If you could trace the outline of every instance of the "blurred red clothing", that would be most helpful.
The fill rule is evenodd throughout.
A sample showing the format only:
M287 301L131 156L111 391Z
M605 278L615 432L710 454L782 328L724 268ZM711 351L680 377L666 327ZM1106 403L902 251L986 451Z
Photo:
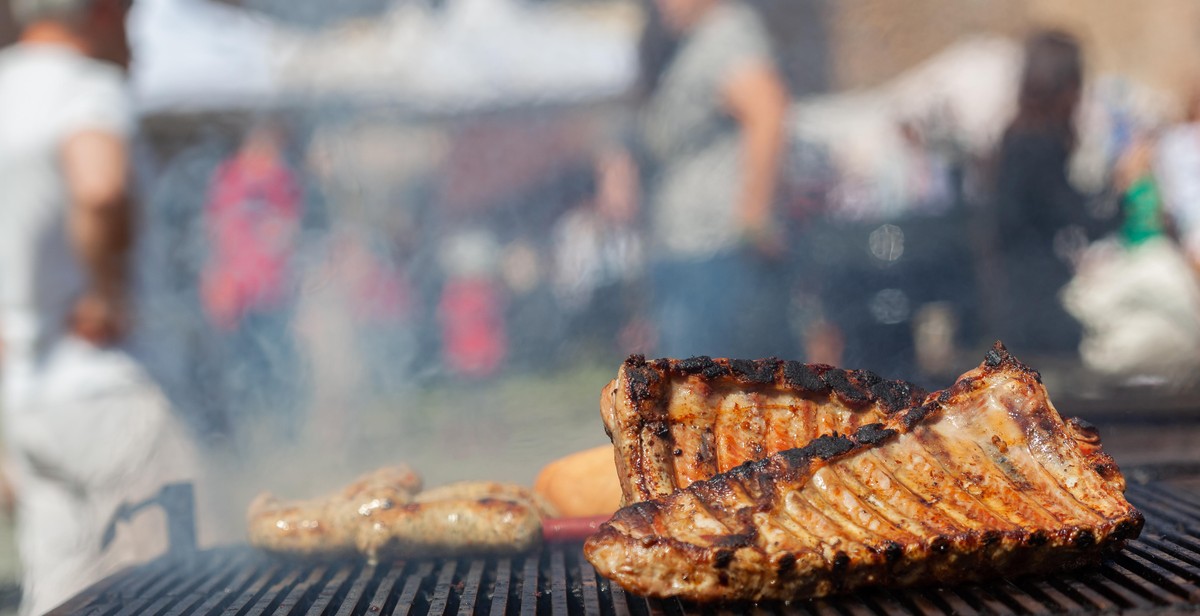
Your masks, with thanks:
M495 373L506 356L507 342L503 313L503 299L499 290L490 280L479 278L467 278L449 281L444 288L439 307L443 337L443 356L449 368L459 375L474 377L486 377Z
M283 304L287 297L294 240L301 221L301 190L294 174L280 159L264 160L258 157L238 156L221 165L215 174L211 192L204 211L210 239L210 255L202 280L202 297L206 311L214 323L222 329L233 329L245 312L272 308Z

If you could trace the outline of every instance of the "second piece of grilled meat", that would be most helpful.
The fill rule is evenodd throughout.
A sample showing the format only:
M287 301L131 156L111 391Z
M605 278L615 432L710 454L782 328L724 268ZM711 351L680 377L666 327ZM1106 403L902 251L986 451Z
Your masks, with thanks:
M927 397L924 403L847 433L819 437L803 448L784 451L689 486L669 496L625 507L585 543L585 555L598 572L637 594L704 601L814 598L874 585L894 587L979 580L997 576L1041 573L1092 563L1140 532L1144 519L1123 497L1124 479L1110 457L1101 451L1096 431L1079 422L1063 420L1049 400L1038 373L1011 357L998 342L980 367L962 376L953 387Z

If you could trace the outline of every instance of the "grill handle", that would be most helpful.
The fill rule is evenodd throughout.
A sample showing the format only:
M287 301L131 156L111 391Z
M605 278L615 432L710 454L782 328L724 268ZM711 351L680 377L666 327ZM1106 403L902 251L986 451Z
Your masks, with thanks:
M186 556L195 553L197 549L197 541L194 486L189 482L179 482L164 485L156 496L135 504L122 503L117 509L107 526L101 540L101 550L105 550L115 538L118 523L127 521L143 509L155 505L160 506L164 512L168 536L168 554L174 556Z

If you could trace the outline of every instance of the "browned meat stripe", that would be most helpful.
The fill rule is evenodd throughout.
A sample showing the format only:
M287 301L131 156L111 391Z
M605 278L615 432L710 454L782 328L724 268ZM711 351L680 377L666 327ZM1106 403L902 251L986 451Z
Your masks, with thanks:
M637 594L702 601L781 599L820 596L876 585L897 587L923 583L953 583L1007 575L1045 573L1094 562L1140 532L1143 518L1123 497L1124 480L1089 425L1063 421L1047 397L1037 372L1018 362L998 343L981 366L963 376L951 388L928 396L905 409L895 409L845 435L833 434L817 437L804 447L777 452L656 499L624 508L587 541L584 552L597 571ZM733 369L739 363L710 362L707 370ZM823 379L830 370L808 369ZM765 380L765 367L751 382ZM864 378L845 371L847 380Z

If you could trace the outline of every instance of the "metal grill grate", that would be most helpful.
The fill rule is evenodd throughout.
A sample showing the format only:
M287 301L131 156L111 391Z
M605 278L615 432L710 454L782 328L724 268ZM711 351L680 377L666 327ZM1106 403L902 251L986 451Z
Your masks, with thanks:
M512 557L384 563L380 565L293 562L276 559L243 547L203 551L188 563L164 559L124 572L81 594L53 613L106 615L156 614L165 616L290 614L314 616L371 616L387 614L491 615L578 615L649 616L691 614L1020 614L1200 611L1200 496L1155 483L1130 486L1126 496L1146 514L1147 526L1141 538L1100 567L1054 578L1005 580L996 583L899 591L877 590L844 597L787 603L700 606L674 601L649 600L629 595L596 574L575 545L550 545L535 555Z

